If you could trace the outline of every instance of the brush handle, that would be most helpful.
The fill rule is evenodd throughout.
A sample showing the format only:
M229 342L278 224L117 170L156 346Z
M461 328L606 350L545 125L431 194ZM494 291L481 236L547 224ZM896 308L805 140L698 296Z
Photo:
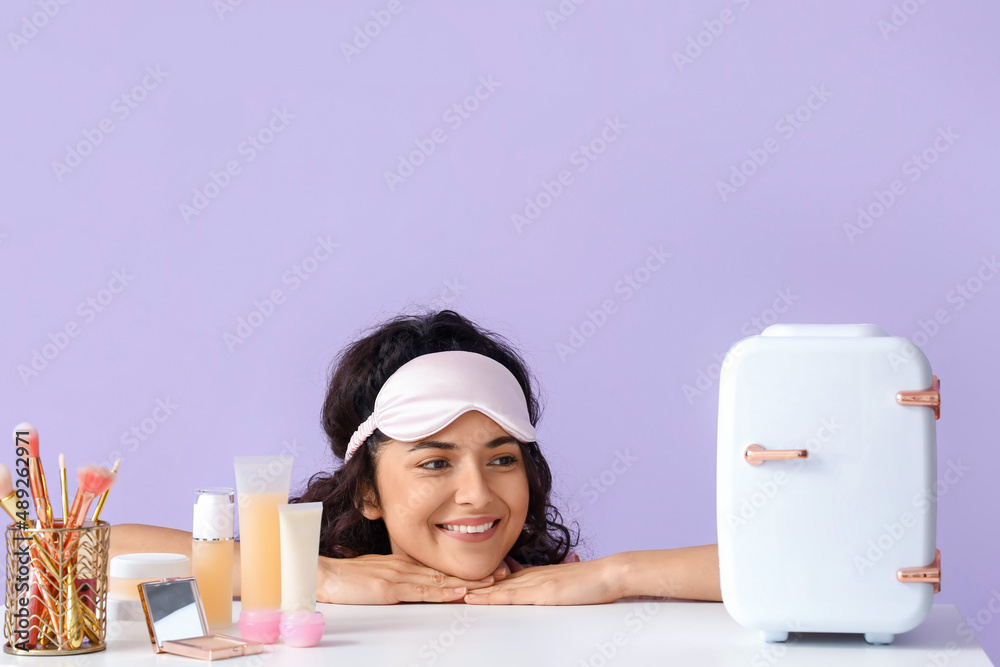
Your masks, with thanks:
M86 514L96 495L94 493L80 489L78 491L74 498L74 502L67 519L64 523L64 528L77 528L81 526L85 520Z
M67 472L65 467L60 468L61 487L62 517L64 527L69 517L68 489L67 476Z
M36 457L28 457L29 479L29 485L34 502L39 522L46 528L51 528L51 507L49 506L40 459Z
M98 503L92 516L92 520L96 523L100 516L102 512L107 498L109 494L110 489L103 492L99 498Z
M53 636L62 648L62 632L57 604L53 599L53 591L45 571L58 582L57 573L51 570L54 565L47 555L43 557L44 548L36 536L30 546L32 558L33 577L34 581L32 585L37 592L41 593L41 599L44 605L44 612L39 614L39 623L44 622L43 620L47 613L48 619L47 625L51 626ZM37 642L38 629L36 624L34 639ZM31 606L29 602L29 610Z
M101 494L96 508L92 516L92 521L96 524L101 514L110 491L110 487ZM111 469L111 473L117 473L122 459L118 458Z
M27 644L29 649L35 649L38 645L38 638L42 623L43 614L43 605L40 598L41 593L37 583L33 578L29 588L28 607L29 623L29 636Z
M48 492L46 479L41 459L39 457L37 460L38 473L41 485L41 492L44 499L47 527L49 528L53 527L53 514Z
M65 632L68 645L72 649L78 649L82 645L83 633L79 598L76 583L75 568L75 561L69 560L64 586L64 599L66 604L65 615Z
M79 528L85 520L86 514L96 495L91 492L78 489L69 517L64 524L64 528ZM79 538L79 533L73 532L67 538L63 553L65 557L70 556L74 549Z

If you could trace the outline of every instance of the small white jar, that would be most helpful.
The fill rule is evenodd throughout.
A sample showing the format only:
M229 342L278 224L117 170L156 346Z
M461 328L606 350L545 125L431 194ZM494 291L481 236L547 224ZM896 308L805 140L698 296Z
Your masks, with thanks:
M109 571L108 617L109 621L145 621L138 588L141 583L175 577L191 577L191 560L187 555L168 553L135 553L116 556L110 560Z

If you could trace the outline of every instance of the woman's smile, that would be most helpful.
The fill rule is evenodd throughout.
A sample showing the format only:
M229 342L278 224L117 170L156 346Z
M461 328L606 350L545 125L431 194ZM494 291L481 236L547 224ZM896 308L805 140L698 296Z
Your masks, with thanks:
M467 542L480 542L488 540L498 533L497 528L502 519L487 517L485 519L479 518L452 520L441 524L437 524L437 528L441 530L450 537Z

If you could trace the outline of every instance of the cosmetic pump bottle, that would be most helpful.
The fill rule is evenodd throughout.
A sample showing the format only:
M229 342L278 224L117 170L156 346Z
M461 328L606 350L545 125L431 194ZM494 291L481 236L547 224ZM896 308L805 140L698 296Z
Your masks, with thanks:
M234 491L230 488L207 488L195 492L192 556L192 571L197 583L209 628L214 629L232 625L234 539Z

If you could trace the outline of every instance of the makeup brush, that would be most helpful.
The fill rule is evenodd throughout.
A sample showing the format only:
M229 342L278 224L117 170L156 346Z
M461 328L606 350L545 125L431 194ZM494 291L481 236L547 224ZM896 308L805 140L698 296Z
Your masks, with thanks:
M87 511L95 498L111 487L115 482L117 475L102 466L91 465L79 467L78 472L78 489L68 518L63 526L72 529L78 528L84 523ZM68 535L62 549L63 557L72 557L80 537L79 531L72 531Z
M62 525L65 527L69 514L68 491L67 474L65 464L65 457L63 453L59 453L59 461L61 488L62 514Z
M0 505L16 524L20 521L17 515L18 510L16 506L17 499L17 495L14 489L12 480L9 468L4 464L0 463Z
M101 466L92 465L78 468L78 490L68 517L64 525L69 528L77 528L83 524L86 514L95 498L109 490L116 480L117 474ZM66 579L63 590L64 598L67 602L64 630L64 637L70 647L75 649L80 647L83 635L83 629L75 568L75 558L74 551L79 540L79 534L73 531L67 540L64 553L70 555Z
M17 425L14 430L15 444L19 446L26 446L28 451L29 484L35 505L38 519L42 527L52 528L52 513L48 498L47 488L42 464L39 454L40 449L38 432L30 423L24 422Z
M8 467L0 462L0 505L7 514L12 518L15 523L19 523L20 519L18 515L19 510L16 506L17 494L13 487L11 475ZM32 534L31 539L33 543L33 548L38 548L40 552L32 554L37 558L43 558L45 566L51 570L54 565L46 547L36 534Z
M96 618L90 619L87 614L96 609L95 593L96 575L88 568L81 565L78 575L80 605L80 609L83 613L82 620L83 631L87 633L89 629L88 621L92 620L96 622ZM106 489L100 497L91 519L96 526L109 494L110 489ZM121 462L120 457L114 464L110 472L116 474ZM86 535L81 540L88 539Z
M77 528L84 522L87 511L95 498L109 490L116 480L118 474L101 466L89 465L78 468L78 490L66 524L70 528Z
M5 464L0 463L0 505L7 514L12 518L15 523L19 523L20 519L18 515L19 510L16 506L17 498L17 494L13 487L12 480L9 469ZM49 557L49 554L45 551L46 547L42 544L37 535L32 535L33 548L36 547L43 551L33 554L38 559L43 552L46 559L45 566L51 569L54 564Z
M47 624L50 618L56 618L52 601L48 596L47 587L41 590L37 583L32 582L30 587L31 591L29 598L29 617L37 615L43 624ZM15 523L19 523L18 510L16 506L17 494L13 487L13 483L9 469L5 464L0 463L0 505ZM33 561L33 573L36 578L42 576L40 572L40 562L43 557L44 547L33 534L30 550ZM36 646L40 628L33 619L30 623L29 638L29 646ZM45 607L49 613L42 612L39 606L39 592L43 592L45 596ZM45 553L46 568L50 570L55 565Z
M96 524L102 512L104 505L109 494L110 489L106 489L101 495L96 508L92 517L92 521ZM110 472L117 474L121 462L121 458L118 458L115 462Z
M64 624L65 639L71 649L79 649L82 643L83 635L83 628L81 619L80 602L78 595L77 582L75 571L75 558L68 561L65 582L63 588L64 600L66 600Z

